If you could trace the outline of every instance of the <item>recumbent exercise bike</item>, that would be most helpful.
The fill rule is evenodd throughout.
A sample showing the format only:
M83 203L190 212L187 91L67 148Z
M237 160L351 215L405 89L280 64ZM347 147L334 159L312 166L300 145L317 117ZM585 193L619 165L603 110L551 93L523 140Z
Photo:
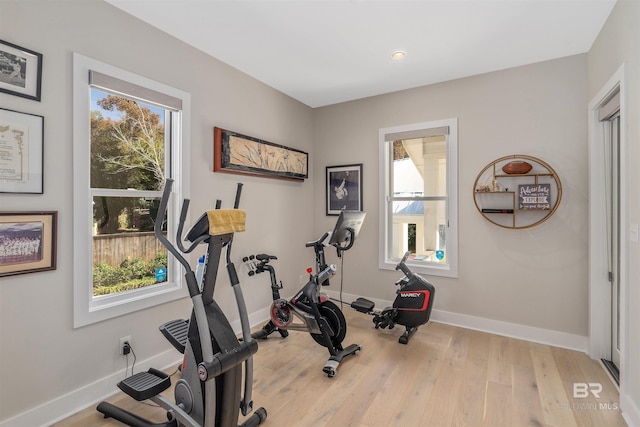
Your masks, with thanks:
M273 302L270 309L271 320L259 331L251 335L256 339L263 339L277 330L283 338L288 336L288 330L308 332L315 341L328 349L330 356L322 371L330 378L335 377L339 365L344 357L352 355L361 350L361 346L352 344L343 349L342 344L347 332L347 323L339 307L329 300L328 296L321 292L321 287L330 285L329 278L335 274L336 267L327 265L324 252L325 246L335 246L339 255L353 246L365 216L364 212L342 211L333 232L324 233L318 240L306 243L305 247L312 247L315 253L316 275L311 274L312 269L308 269L309 281L289 300L281 298L279 291L283 286L277 282L274 268L267 263L277 257L263 254L242 258L249 269L250 275L266 271L270 273Z
M173 181L167 178L154 228L156 237L184 267L186 283L193 305L193 310L189 320L175 320L160 327L162 333L174 347L184 354L180 377L175 386L175 404L159 394L171 386L170 376L161 371L153 369L130 376L118 383L119 388L138 401L151 400L167 411L168 422L155 424L107 402L100 403L97 408L106 418L110 417L133 427L161 426L166 427L236 427L238 422L238 408L245 416L252 412L253 355L258 351L257 343L251 337L247 311L234 264L229 260L234 231L244 231L245 214L237 210L242 184L238 185L234 210L220 210L220 200L216 205L216 210L204 213L186 235L192 246L185 248L182 243L182 231L187 215L189 200L184 199L177 233L176 244L182 253L189 253L201 243L208 244L202 290L188 262L163 234L162 229ZM228 276L235 295L241 323L243 338L239 341L227 318L213 297L221 252L225 245ZM265 421L267 414L264 408L258 408L241 426L254 427ZM244 396L240 399L244 366Z

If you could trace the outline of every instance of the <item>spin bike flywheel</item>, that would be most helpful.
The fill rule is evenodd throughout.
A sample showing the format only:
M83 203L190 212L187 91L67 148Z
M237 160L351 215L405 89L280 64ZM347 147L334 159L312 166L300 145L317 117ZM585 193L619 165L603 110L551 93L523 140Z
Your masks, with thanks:
M274 300L271 306L270 313L271 320L276 327L281 329L285 329L292 323L293 317L287 301L283 299Z
M319 304L318 308L321 315L328 323L334 334L334 335L330 337L333 347L341 350L341 342L345 339L347 328L347 324L343 314L339 308L332 301L326 301ZM320 345L327 347L322 334L316 334L310 333L311 337Z

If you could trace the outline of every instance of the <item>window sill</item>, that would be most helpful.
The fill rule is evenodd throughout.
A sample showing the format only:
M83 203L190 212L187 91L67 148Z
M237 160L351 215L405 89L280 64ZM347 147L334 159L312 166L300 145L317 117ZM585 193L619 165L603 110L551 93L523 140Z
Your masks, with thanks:
M457 278L458 276L457 269L452 268L451 264L439 264L431 262L409 261L405 264L410 268L412 272L422 275L442 277ZM396 270L396 266L400 259L395 260L380 261L379 265L380 270Z

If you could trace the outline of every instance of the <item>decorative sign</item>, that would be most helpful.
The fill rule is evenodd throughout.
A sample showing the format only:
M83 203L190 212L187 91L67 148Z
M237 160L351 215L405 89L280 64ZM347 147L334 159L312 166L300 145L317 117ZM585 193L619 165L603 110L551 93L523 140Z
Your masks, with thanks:
M156 269L155 274L156 280L159 282L163 282L166 280L167 274L167 269L162 267Z
M550 184L524 184L518 186L518 191L519 209L524 210L550 210L551 206L551 188Z

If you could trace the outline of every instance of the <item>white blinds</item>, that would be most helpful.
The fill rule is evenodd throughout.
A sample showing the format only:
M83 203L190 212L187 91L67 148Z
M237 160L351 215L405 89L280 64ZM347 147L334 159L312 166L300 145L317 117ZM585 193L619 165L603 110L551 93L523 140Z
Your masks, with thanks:
M154 104L171 110L178 111L182 109L182 100L150 89L109 76L93 70L89 70L89 85L115 93L123 97Z
M599 121L605 121L609 120L617 114L619 113L620 109L620 92L617 92L611 99L601 106L598 112Z
M432 128L409 131L391 133L385 134L385 141L393 141L410 139L449 135L449 126L444 126L442 127Z

